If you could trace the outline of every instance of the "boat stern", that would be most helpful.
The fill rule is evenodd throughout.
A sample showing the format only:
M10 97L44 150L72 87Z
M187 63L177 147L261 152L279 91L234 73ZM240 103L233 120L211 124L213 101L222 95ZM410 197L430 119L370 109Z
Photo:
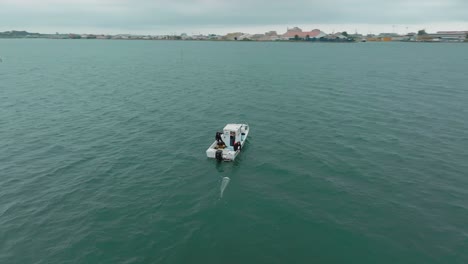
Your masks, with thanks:
M206 150L207 157L210 158L217 159L217 152L220 151L222 159L221 157L221 159L225 161L234 161L239 151L235 151L227 149L218 149L210 148Z
M216 156L216 152L217 150L212 148L208 148L206 151L207 157L210 158L215 158Z

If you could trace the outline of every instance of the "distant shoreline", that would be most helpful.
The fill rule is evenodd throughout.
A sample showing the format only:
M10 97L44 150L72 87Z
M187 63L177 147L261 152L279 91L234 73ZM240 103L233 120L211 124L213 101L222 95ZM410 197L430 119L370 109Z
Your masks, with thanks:
M370 34L365 36L357 33L349 35L346 31L328 34L318 29L310 31L304 31L297 27L288 30L283 34L279 34L275 31L270 31L263 34L250 34L238 32L230 33L223 35L210 34L206 35L190 35L185 34L175 35L143 35L121 34L116 35L92 34L77 34L73 33L63 34L58 33L54 34L31 33L26 31L12 31L0 32L0 39L66 39L75 40L79 39L92 40L162 40L185 41L218 41L241 42L294 42L307 43L311 42L324 43L349 43L372 42L412 42L435 43L460 43L464 42L468 43L468 31L442 31L435 33L426 33L423 29L415 33L409 33L405 35L399 35L395 33L381 33L377 35Z
M468 44L468 41L321 41L289 40L250 40L246 41L242 40L204 40L190 39L186 40L168 39L83 39L49 38L24 38L18 37L16 38L12 37L10 38L0 38L0 40L17 40L21 39L28 40L50 40L77 41L166 41L189 42L226 42L249 43L307 43L314 44L312 43L323 44L351 44L364 43L362 44L371 43L426 43L439 44L443 43L445 44L464 43Z

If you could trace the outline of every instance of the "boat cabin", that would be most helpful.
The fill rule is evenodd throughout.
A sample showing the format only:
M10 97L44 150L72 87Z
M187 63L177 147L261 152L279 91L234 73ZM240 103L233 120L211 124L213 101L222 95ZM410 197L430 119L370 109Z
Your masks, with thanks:
M225 126L223 130L223 138L226 145L226 146L231 147L233 147L236 142L240 142L242 140L242 136L241 129L242 125L240 124L229 124Z

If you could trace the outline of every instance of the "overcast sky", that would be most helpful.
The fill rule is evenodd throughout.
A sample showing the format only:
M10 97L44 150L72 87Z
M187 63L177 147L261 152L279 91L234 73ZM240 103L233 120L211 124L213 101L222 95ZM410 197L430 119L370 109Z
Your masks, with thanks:
M110 33L158 34L181 33L214 33L223 34L228 32L239 31L250 33L262 33L268 30L276 30L282 34L288 27L299 26L306 30L319 28L329 33L333 31L344 31L365 33L394 32L405 33L424 28L430 32L441 30L468 30L468 0L293 0L121 0L0 0L0 31L15 30L26 30L32 32L53 33L57 32L66 33L72 32L81 33Z

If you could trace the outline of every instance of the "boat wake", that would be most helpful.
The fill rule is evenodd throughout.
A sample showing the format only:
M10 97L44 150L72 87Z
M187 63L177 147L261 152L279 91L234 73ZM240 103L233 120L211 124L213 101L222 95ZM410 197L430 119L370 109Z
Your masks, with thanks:
M230 181L230 178L228 177L223 177L220 189L220 198L224 197L223 196L224 191L228 185Z

